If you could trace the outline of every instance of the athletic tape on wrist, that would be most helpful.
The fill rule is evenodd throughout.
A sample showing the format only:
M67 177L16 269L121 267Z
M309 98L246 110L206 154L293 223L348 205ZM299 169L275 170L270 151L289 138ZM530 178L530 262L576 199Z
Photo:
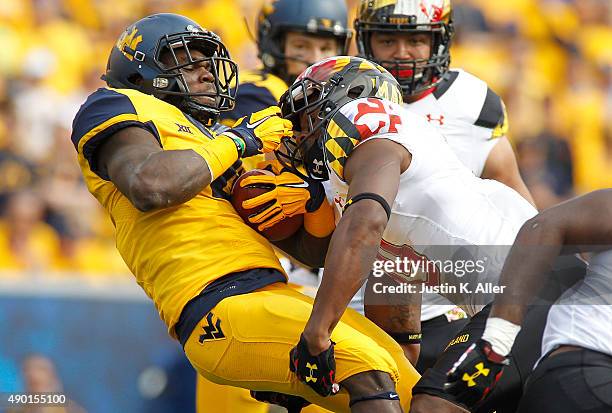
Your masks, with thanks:
M485 330L482 335L482 339L489 342L493 351L503 356L508 356L521 327L507 320L497 317L489 317L486 322Z

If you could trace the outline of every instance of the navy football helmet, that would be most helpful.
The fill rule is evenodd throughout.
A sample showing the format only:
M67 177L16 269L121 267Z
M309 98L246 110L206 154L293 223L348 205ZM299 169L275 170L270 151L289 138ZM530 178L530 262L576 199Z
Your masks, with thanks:
M194 21L183 16L175 14L164 13L151 15L140 20L131 25L123 32L114 46L110 54L104 79L110 87L134 89L155 96L176 106L183 111L208 124L215 123L220 111L231 110L234 106L238 75L237 65L232 61L226 48L216 34L201 27ZM214 91L206 93L191 92L181 69L201 62L209 62L211 72L214 77ZM211 105L204 105L193 98L199 96L212 97L216 102ZM183 49L188 57L187 62L179 62L175 51ZM192 53L195 49L199 51L206 57L198 59L193 58ZM167 65L169 59L172 63Z
M286 56L284 52L284 36L287 31L302 32L308 34L327 36L337 39L340 45L337 54L342 55L347 54L352 32L347 23L347 8L345 0L267 0L259 15L257 25L257 41L260 58L266 70L271 73L280 77L288 83L292 83L293 79L286 72ZM303 62L310 66L313 62Z

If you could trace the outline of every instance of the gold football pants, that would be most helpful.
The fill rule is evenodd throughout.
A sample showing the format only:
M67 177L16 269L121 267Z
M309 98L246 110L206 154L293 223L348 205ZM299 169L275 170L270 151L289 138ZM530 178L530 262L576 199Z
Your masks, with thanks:
M289 369L289 352L297 343L312 309L313 299L295 291L283 283L275 283L251 293L225 298L209 313L204 316L185 344L185 353L200 375L215 383L256 390L265 390L301 396L311 402L334 412L349 412L349 398L345 389L336 395L323 398L298 379ZM420 376L405 357L401 348L393 339L364 317L348 308L332 334L332 339L335 343L336 381L340 382L358 373L375 370L387 372L396 383L396 388L405 412L409 409L412 388Z

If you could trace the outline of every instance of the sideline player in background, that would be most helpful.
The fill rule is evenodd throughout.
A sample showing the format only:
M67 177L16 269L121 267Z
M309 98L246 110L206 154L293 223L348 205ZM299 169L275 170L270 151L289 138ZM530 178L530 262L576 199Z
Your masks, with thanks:
M477 177L498 180L514 189L532 204L533 200L520 176L513 150L506 136L508 129L508 120L504 105L500 97L491 90L484 81L460 69L449 69L451 40L454 32L450 0L400 0L380 1L362 0L355 21L356 40L360 56L379 63L393 74L401 86L405 107L423 116L442 134L457 156ZM439 294L427 293L423 295L422 322L422 346L417 369L421 374L434 363L437 357L466 324L467 319L456 319L462 315L455 306Z
M505 263L501 279L507 289L501 294L497 294L482 338L472 345L457 362L448 378L447 391L468 406L472 406L491 393L500 376L511 348L524 320L527 307L546 283L551 268L558 255L576 252L596 252L590 259L585 278L570 288L550 309L542 341L542 356L537 367L529 378L518 412L524 413L535 412L552 413L579 412L602 413L612 411L612 248L612 190L608 189L590 193L547 209L524 224ZM486 375L474 375L479 364L491 373ZM474 377L474 382L469 384L462 377Z
M155 304L172 337L182 343L186 356L199 373L220 384L294 395L337 412L399 411L410 406L410 390L419 376L405 358L401 347L368 320L354 312L346 312L333 335L336 358L309 357L303 341L298 342L293 365L306 383L294 379L289 373L290 354L312 309L312 299L287 287L285 274L269 242L243 222L229 201L231 185L240 172L240 159L276 150L282 136L291 135L292 123L279 117L279 108L272 107L243 118L229 130L216 136L206 125L213 125L220 111L232 108L234 98L230 87L237 77L237 69L219 38L190 19L174 14L156 14L137 21L126 29L112 49L104 78L110 87L94 91L74 117L72 139L88 189L109 213L115 227L117 248L139 284ZM318 267L330 238L317 238L303 228L284 244L307 245L308 249L292 249L302 261ZM335 374L323 376L331 368Z
M254 112L277 104L280 97L300 73L312 64L324 58L346 53L353 32L348 28L347 6L344 0L267 0L259 14L257 24L257 39L258 55L264 67L257 70L247 71L241 74L241 82L236 97L236 104L233 110L223 113L220 118L224 124L231 125L233 121Z

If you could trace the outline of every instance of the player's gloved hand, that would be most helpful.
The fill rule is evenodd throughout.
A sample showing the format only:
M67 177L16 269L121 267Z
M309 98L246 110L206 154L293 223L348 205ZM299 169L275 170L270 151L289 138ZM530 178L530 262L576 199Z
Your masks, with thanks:
M305 180L286 170L277 175L258 175L250 176L239 182L242 187L249 186L271 188L270 190L254 198L244 201L242 205L244 209L263 208L256 214L248 218L250 222L258 225L258 230L262 231L273 226L285 218L317 210L325 199L325 190L320 182L312 180Z
M494 352L489 342L479 339L469 347L458 360L447 374L447 381L444 386L446 392L455 396L456 400L464 404L469 407L473 406L484 399L492 390L501 377L504 366L509 365L509 359Z
M308 349L308 345L303 335L302 335L298 344L290 352L290 370L296 374L299 380L309 386L320 395L324 397L337 393L339 390L339 386L335 381L335 372L336 366L334 354L334 347L335 343L332 340L328 349L315 356L311 355Z
M290 413L300 413L303 408L311 404L311 403L301 397L270 391L256 391L250 390L251 397L259 401L284 407Z
M222 133L222 135L229 137L236 143L240 157L243 158L250 157L259 154L272 152L277 149L283 136L292 136L292 123L288 120L282 118L280 108L276 106L272 106L254 113L249 116L243 117L236 121L232 128Z

